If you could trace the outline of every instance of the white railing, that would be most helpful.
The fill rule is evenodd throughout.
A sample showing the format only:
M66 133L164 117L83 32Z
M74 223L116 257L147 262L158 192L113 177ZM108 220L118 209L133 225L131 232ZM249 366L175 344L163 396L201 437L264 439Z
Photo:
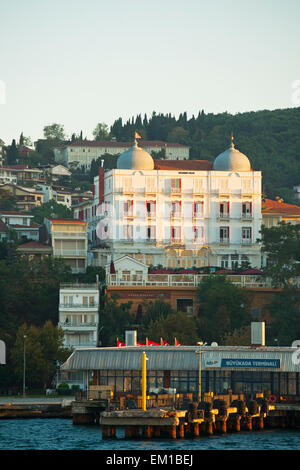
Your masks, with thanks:
M57 232L53 232L52 234L55 239L55 237L78 238L85 238L87 237L86 232L61 232L55 231Z
M85 283L81 284L77 283L61 283L60 286L61 289L67 288L78 289L78 288L83 289L96 289L98 288L98 284L96 283Z
M91 327L95 328L97 327L97 323L93 322L80 322L76 323L66 322L59 322L58 325L62 328L68 328L81 327L79 328L86 327Z
M73 249L75 250L59 249L54 249L54 253L53 251L54 256L79 256L86 257L87 255L87 250L79 250Z
M98 308L98 304L94 303L95 304L69 304L71 303L67 304L61 303L59 306L60 309L69 309L73 310L80 309L96 309Z
M205 274L195 275L197 274L150 274L146 277L139 279L134 275L128 275L126 279L118 278L116 274L107 276L107 286L170 286L195 287L199 285L202 280L209 275ZM226 279L236 285L251 288L271 288L272 286L271 279L264 278L259 275L227 275ZM294 279L293 285L300 288L300 277Z
M251 245L252 243L252 239L248 239L244 238L245 239L241 239L241 244L244 245Z

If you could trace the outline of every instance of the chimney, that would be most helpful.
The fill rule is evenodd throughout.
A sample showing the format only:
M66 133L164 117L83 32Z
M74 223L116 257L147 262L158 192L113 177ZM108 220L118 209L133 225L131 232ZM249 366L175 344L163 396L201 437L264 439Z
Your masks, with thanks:
M136 346L137 344L137 332L136 330L133 330L129 331L125 331L125 342L126 346Z
M253 348L258 347L265 346L265 322L251 322L251 347Z

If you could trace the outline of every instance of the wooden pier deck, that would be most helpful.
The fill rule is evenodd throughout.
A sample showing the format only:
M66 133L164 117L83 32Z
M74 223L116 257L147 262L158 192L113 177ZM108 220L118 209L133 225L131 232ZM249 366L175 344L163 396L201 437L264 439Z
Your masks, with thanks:
M223 434L229 432L260 430L274 428L285 428L300 429L300 404L274 404L264 401L260 403L254 400L247 404L240 399L227 406L223 399L212 402L190 402L185 408L177 409L173 407L160 407L143 410L138 408L132 409L111 409L107 401L92 400L83 402L74 402L72 408L73 424L83 424L94 423L100 425L102 430L102 438L116 438L116 428L124 427L126 439L150 438L170 438L174 439L187 438L196 438L204 435Z

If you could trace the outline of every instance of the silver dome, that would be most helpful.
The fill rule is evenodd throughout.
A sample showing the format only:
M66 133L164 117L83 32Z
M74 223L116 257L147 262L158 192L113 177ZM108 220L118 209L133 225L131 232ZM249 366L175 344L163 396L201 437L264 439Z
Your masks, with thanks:
M247 156L240 152L234 147L234 143L232 142L230 147L222 153L216 157L213 166L213 170L222 171L251 171L251 165L249 160Z
M138 146L136 140L132 147L127 150L120 155L117 161L117 168L120 169L146 170L154 170L154 161L151 155L147 152Z

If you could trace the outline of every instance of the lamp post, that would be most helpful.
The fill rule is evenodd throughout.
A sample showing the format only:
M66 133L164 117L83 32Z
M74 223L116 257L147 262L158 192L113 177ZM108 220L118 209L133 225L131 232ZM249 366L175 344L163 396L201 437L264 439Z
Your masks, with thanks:
M26 337L28 336L24 335L23 338L24 338L24 342L23 359L23 396L25 396L25 386L26 368Z
M147 386L146 375L146 363L147 359L146 352L143 352L142 355L142 410L145 411L146 411L146 390Z
M202 341L201 342L197 342L198 347L199 345L199 350L195 352L198 354L199 354L199 368L198 387L198 401L201 401L202 397L202 386L201 375L202 371L201 367L202 363L202 347L206 345L208 343L204 343L204 345Z

